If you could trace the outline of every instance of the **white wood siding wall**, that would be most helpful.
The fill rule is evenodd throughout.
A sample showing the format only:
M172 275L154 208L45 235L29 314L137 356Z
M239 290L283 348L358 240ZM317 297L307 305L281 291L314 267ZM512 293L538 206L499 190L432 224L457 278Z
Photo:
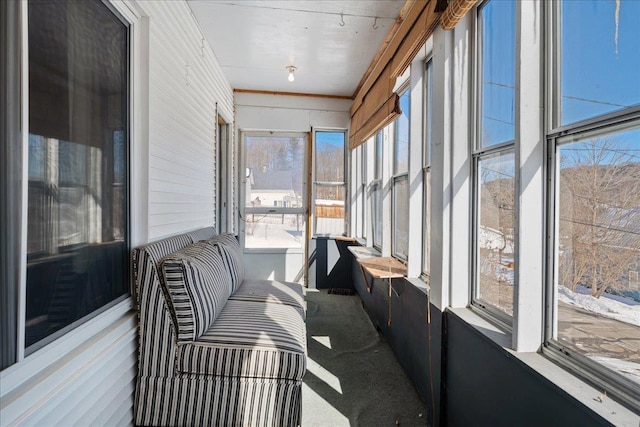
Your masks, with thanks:
M210 47L204 40L187 4L181 1L141 2L150 17L149 136L149 236L150 240L192 229L214 224L216 208L215 159L217 118L216 113L216 101L221 115L227 118L233 117L233 92Z
M233 92L210 47L203 38L187 4L182 1L139 2L137 9L149 18L149 162L148 181L133 184L141 186L137 191L148 195L148 213L134 223L134 233L151 241L170 235L214 224L216 208L215 160L217 112L230 123L234 121ZM93 319L56 341L0 373L0 425L122 426L131 425L137 358L137 320L133 300L129 299ZM131 200L134 206L145 201ZM145 165L132 164L134 170Z
M77 425L124 426L132 424L132 407L135 382L137 353L136 316L132 310L133 302L129 299L116 307L96 317L23 361L4 370L0 379L1 389L0 426L22 425L71 426Z

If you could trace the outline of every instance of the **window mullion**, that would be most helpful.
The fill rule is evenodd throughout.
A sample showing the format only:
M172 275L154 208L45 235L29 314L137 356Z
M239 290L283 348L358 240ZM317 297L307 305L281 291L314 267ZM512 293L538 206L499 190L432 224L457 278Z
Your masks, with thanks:
M542 343L543 331L543 307L544 255L544 209L537 208L544 204L544 155L543 115L539 106L543 103L542 64L542 23L534 17L541 16L542 1L532 1L519 3L516 26L518 57L520 61L519 73L516 77L520 89L516 95L516 135L517 142L515 149L516 167L515 240L516 244L514 257L516 268L515 272L513 328L513 348L517 351L537 351Z

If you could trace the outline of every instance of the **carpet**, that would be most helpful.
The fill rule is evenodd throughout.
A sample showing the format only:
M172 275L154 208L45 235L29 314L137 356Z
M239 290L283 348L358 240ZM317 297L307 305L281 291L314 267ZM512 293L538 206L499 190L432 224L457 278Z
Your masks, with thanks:
M308 363L307 372L303 380L302 427L327 426L428 426L426 406L395 358L391 349L374 327L363 308L358 295L329 294L325 289L320 291L309 289L307 293L307 333Z

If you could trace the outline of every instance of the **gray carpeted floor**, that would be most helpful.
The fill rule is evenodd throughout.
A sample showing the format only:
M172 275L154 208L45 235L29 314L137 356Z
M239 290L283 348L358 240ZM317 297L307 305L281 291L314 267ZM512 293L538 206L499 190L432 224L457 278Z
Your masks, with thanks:
M359 296L331 295L326 292L309 289L307 293L307 331L308 365L303 387L302 427L327 426L427 426L426 406L395 358L389 346L374 328L363 308Z

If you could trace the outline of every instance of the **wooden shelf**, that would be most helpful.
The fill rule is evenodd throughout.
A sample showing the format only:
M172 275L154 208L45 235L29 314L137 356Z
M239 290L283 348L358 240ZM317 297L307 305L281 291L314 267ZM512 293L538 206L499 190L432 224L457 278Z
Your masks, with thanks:
M356 259L359 264L374 278L382 278L382 279L406 277L407 273L407 268L403 263L392 257L377 257L373 258L366 258Z

